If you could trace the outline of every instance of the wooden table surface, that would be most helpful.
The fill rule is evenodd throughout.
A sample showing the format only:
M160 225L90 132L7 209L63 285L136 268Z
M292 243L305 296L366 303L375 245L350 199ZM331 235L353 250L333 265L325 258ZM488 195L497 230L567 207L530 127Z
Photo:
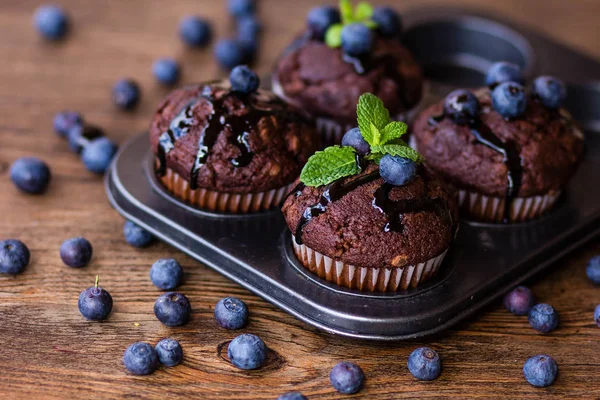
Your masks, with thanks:
M50 127L54 113L64 109L80 110L88 121L101 126L119 143L146 128L153 111L167 90L158 86L151 75L151 63L159 56L175 56L183 62L183 83L211 79L220 74L209 51L187 51L175 34L180 17L194 12L211 18L219 38L232 33L223 2L208 0L124 0L120 1L60 0L73 16L73 33L61 44L43 42L32 28L31 19L38 0L2 0L0 7L0 209L0 238L19 238L29 245L33 259L25 273L16 277L0 277L0 398L162 398L181 395L195 398L272 399L289 390L299 390L311 398L340 398L327 381L330 368L342 359L360 363L368 379L362 392L355 397L376 398L492 397L508 399L525 398L600 398L600 329L593 324L592 309L600 300L600 288L595 288L586 280L584 267L589 257L600 252L600 240L562 261L532 284L538 300L554 304L561 316L560 328L547 336L531 330L525 317L511 316L499 303L438 337L418 342L382 344L349 340L316 331L165 244L158 243L142 251L126 245L121 234L123 220L107 203L102 179L87 172ZM479 0L443 1L397 0L399 10L435 4L456 4L497 13L536 28L565 43L600 58L597 24L600 2L587 0L508 0L493 2ZM260 335L272 350L266 367L249 373L232 367L221 352L236 334L216 327L212 316L213 304L226 295L240 296L251 309L250 324L243 331ZM148 278L149 267L156 259L169 257L179 260L185 268L186 280L180 290L190 298L194 310L191 322L182 328L167 328L157 321L152 311L155 298L160 294ZM306 0L259 0L266 29L258 70L266 73L277 54L302 26L307 10L319 2ZM136 340L154 343L169 335L182 342L186 361L176 368L162 369L147 378L128 375L121 362L124 349ZM9 181L8 167L16 158L30 155L39 156L50 164L54 178L47 194L36 197L20 194ZM114 298L113 312L105 323L86 322L77 311L77 299L81 290L92 285L96 273ZM434 382L420 382L412 378L405 367L409 352L422 344L437 349L443 361L443 374ZM535 389L524 381L521 368L526 358L543 352L555 357L560 369L558 381L548 389ZM115 111L108 96L113 83L122 76L136 77L144 91L140 107L133 114ZM95 253L91 266L77 270L62 265L57 251L63 239L81 235L92 241Z

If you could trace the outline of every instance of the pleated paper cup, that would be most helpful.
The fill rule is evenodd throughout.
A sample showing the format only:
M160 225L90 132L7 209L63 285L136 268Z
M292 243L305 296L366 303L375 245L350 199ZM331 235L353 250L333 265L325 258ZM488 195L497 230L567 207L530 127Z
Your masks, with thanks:
M505 198L493 197L484 195L474 192L459 189L458 193L460 206L462 215L478 220L486 222L503 222L505 219ZM539 217L552 208L560 197L562 191L555 191L544 195L528 197L518 197L513 200L509 210L510 216L506 219L510 222L521 222L533 219Z
M171 169L167 167L165 175L159 178L163 185L180 200L207 211L236 214L244 214L269 210L280 205L284 197L293 188L293 183L280 188L262 192L244 194L220 192L201 188L191 189L188 180L183 178Z
M311 272L325 280L344 287L370 292L391 292L413 288L435 276L447 253L447 249L441 254L425 262L403 267L385 267L375 268L357 267L333 259L311 249L303 244L299 245L292 236L295 255L303 266Z

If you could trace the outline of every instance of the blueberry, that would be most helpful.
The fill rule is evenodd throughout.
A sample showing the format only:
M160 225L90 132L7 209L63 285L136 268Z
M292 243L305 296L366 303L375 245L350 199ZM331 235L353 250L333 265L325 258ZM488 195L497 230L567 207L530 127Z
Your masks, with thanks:
M0 241L0 273L14 275L22 273L30 261L30 254L29 250L25 244L18 240L10 239Z
M94 286L88 288L81 292L78 301L78 307L81 314L87 319L97 321L104 320L111 312L113 304L112 296L104 289L98 286L99 278L100 277L96 276L96 282Z
M124 353L123 362L129 372L135 375L148 375L154 372L158 365L158 355L154 348L149 344L142 342L138 342L129 346Z
M380 166L380 176L388 183L397 186L401 186L410 182L417 174L418 167L416 163L409 159L398 156L394 156L387 154L381 158L379 168Z
M53 126L55 131L58 135L62 137L67 137L72 128L83 125L83 120L82 116L78 113L73 111L64 111L56 114L53 120Z
M60 256L63 262L68 266L75 268L80 268L88 265L92 257L93 250L90 242L86 239L82 237L78 237L65 240L60 247Z
M600 285L600 254L599 256L595 256L590 259L587 265L586 270L587 277L596 285Z
M238 92L247 94L255 92L258 90L260 84L260 80L257 74L245 65L235 66L231 72L229 77L231 85L232 90Z
M546 107L552 109L557 109L561 107L566 97L567 91L563 82L555 77L547 76L540 76L534 80L532 87L532 94Z
M558 326L559 322L559 318L558 314L555 309L551 306L545 303L541 303L532 307L528 315L528 319L531 326L536 330L543 333L547 333L555 330Z
M113 142L106 138L100 137L89 142L86 147L83 148L81 155L84 166L93 173L102 174L107 170L117 150L117 146Z
M288 392L278 397L277 400L308 400L308 398L299 392Z
M251 38L256 39L259 35L262 28L258 20L255 16L247 16L238 20L237 24L237 28L238 38L241 40L247 38Z
M455 122L458 124L466 124L470 121L478 118L480 106L478 98L470 91L462 89L459 89L452 92L445 98L444 105L444 113Z
M537 355L528 359L523 366L523 371L525 379L532 385L536 387L548 387L555 381L558 370L557 364L553 358L547 355Z
M530 289L524 286L520 286L505 295L504 300L504 305L506 309L515 315L522 316L528 314L534 304L534 297Z
M341 22L340 14L337 8L329 6L322 6L311 9L307 17L307 25L312 37L318 40L323 40L328 29L333 25Z
M492 104L494 109L505 118L514 118L518 117L524 113L527 107L527 100L524 88L519 84L515 82L505 82L498 85L492 92Z
M432 349L427 347L422 347L414 350L410 355L408 359L408 368L411 374L417 379L429 381L436 379L441 373L441 362L438 353Z
M254 0L228 0L228 10L231 15L236 18L239 18L253 14L255 10L255 4Z
M179 25L179 34L182 41L190 47L202 47L206 45L210 42L212 35L212 30L209 22L197 16L186 16L181 21Z
M401 19L399 15L395 10L390 7L376 7L373 13L372 20L377 24L377 28L383 37L388 37L399 38L401 34L402 30L402 24Z
M165 290L171 290L180 285L183 275L183 271L181 266L175 259L160 259L153 264L150 270L150 278L153 284L160 289Z
M342 47L345 53L353 57L359 57L369 53L371 50L373 43L373 32L366 26L359 23L355 23L353 24L345 25L342 30L341 35Z
M370 147L368 143L364 139L361 133L360 128L356 127L346 132L342 138L341 145L344 146L348 146L354 148L358 154L363 155L367 155L370 151Z
M167 338L158 342L155 348L160 363L168 367L172 367L177 365L181 363L183 356L183 352L182 348L180 344L177 340L171 338Z
M176 60L168 58L158 59L158 60L154 62L152 69L154 75L157 80L161 83L165 85L172 85L176 84L180 77L180 67Z
M69 26L69 20L65 11L60 7L52 5L44 5L37 8L35 12L34 19L35 26L41 35L50 40L58 40L63 38L67 34Z
M362 387L365 376L360 366L350 362L340 362L331 369L329 377L331 385L340 393L345 394L353 394L358 392Z
M126 221L123 228L123 232L126 242L132 246L138 248L143 248L148 246L155 240L152 234L130 221Z
M222 39L215 45L214 52L215 57L219 65L224 69L233 69L234 67L244 63L248 56L247 49L243 46L241 42L233 39Z
M177 292L168 292L158 297L154 305L154 313L158 320L162 322L164 325L172 327L184 325L189 321L191 313L191 306L189 301L185 295Z
M594 312L594 320L596 324L600 327L600 304L598 304L595 309Z
M243 327L247 323L249 311L245 303L239 299L231 297L227 297L219 301L215 307L214 316L217 322L221 327L232 330L239 329Z
M258 336L251 334L242 334L233 339L228 346L228 356L233 365L240 369L249 370L258 368L262 366L266 360L267 356L267 348L265 344Z
M49 167L41 159L30 157L25 157L17 160L13 163L10 169L10 175L11 179L18 189L26 193L33 194L42 194L47 188L51 179L51 173Z
M87 145L93 140L104 136L104 132L101 128L90 125L84 124L75 126L69 131L68 136L68 140L70 149L74 152L80 154Z
M112 93L113 100L116 106L124 110L130 110L134 108L139 103L140 95L140 89L138 85L134 80L126 78L120 80L115 84L113 88Z
M521 68L517 65L512 63L506 62L498 62L493 64L491 68L488 71L486 76L485 81L486 86L493 87L505 82L516 82L521 84L525 83L522 75Z

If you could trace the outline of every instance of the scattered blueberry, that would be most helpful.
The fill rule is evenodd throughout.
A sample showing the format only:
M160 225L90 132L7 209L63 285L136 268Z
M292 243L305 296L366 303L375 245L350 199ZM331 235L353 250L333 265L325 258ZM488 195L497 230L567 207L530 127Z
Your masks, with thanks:
M140 89L137 83L131 79L126 78L118 81L114 86L112 91L112 95L114 103L120 108L124 110L130 110L134 108L138 103L140 98Z
M312 37L318 40L323 40L328 29L333 25L341 22L340 14L337 8L329 6L321 6L311 9L307 17L307 25L311 33Z
M222 39L215 45L214 54L219 65L224 69L228 69L230 70L239 65L244 64L247 58L247 50L240 41L229 39Z
M408 183L416 176L418 167L416 163L409 159L398 156L394 156L387 154L381 158L379 168L380 166L380 175L389 184L397 186L401 186Z
M587 277L596 285L600 285L600 254L599 256L595 256L590 259L587 265L586 270Z
M228 0L228 10L231 15L236 18L239 18L253 14L255 10L255 4L254 0Z
M244 65L239 65L234 68L231 72L229 77L231 85L232 90L238 92L246 94L252 93L257 91L260 84L260 80L257 74L248 67Z
M505 118L514 118L518 117L524 113L527 107L527 100L525 90L520 84L513 82L505 82L498 85L492 92L492 102L493 108Z
M559 322L559 318L558 314L555 309L551 306L545 303L541 303L532 307L529 313L528 318L530 325L536 330L543 333L547 333L555 330L558 326Z
M0 273L14 275L22 273L30 261L30 254L29 250L25 244L18 240L9 239L0 241Z
M33 194L42 194L47 188L51 179L51 173L49 167L40 159L32 157L25 157L17 160L13 163L10 169L10 175L11 179L18 189L26 193Z
M123 232L126 242L134 247L139 248L143 248L148 246L155 240L152 234L130 221L126 221L123 228Z
M598 304L595 309L594 312L594 320L596 324L600 327L600 304Z
M165 85L172 85L176 84L180 77L180 67L176 60L168 58L164 58L158 60L154 62L152 69L154 75L159 82Z
M408 368L411 374L417 379L429 381L436 379L441 373L441 362L438 353L432 349L427 347L422 347L414 350L410 355L408 359Z
M158 297L154 305L154 313L158 320L162 322L164 325L172 327L183 325L189 321L191 313L191 306L189 301L185 295L177 292L168 292Z
M172 367L177 365L181 363L183 356L183 352L182 348L180 344L177 340L171 338L167 338L158 342L155 348L160 363L168 367Z
M346 132L342 138L341 145L344 146L348 146L354 148L358 154L363 155L367 155L370 151L370 147L368 143L364 139L361 133L360 128L356 127Z
M342 30L341 35L342 47L345 53L353 57L359 57L370 52L373 44L373 33L366 25L358 23L345 25Z
M100 137L89 142L82 150L81 156L83 163L88 170L94 173L103 174L108 168L117 150L117 146L110 140L104 137Z
M129 346L124 353L123 362L129 372L135 375L148 375L154 372L158 365L158 355L154 348L149 344L142 342L138 342Z
M231 297L228 297L220 300L215 307L214 315L217 322L221 327L232 330L239 329L243 327L247 323L249 312L245 303L239 299Z
M90 125L84 124L75 126L69 131L68 136L68 140L70 149L75 153L80 154L87 145L93 140L104 136L104 132L101 128Z
M67 137L68 134L74 127L83 125L83 120L82 116L78 113L73 111L64 111L56 114L53 120L53 126L55 131L59 136L63 137Z
M524 81L522 74L521 69L518 65L512 63L506 62L498 62L493 64L491 68L488 70L485 81L486 86L493 87L505 82L516 82L522 84Z
M474 119L478 118L480 106L478 98L470 91L462 89L458 89L450 93L446 98L444 104L444 113L454 121L459 124L465 124Z
M505 295L504 300L504 305L507 310L515 315L522 316L528 314L534 304L534 297L530 289L524 286L520 286Z
M35 12L34 19L35 26L41 35L50 40L58 40L63 38L68 31L69 25L69 20L65 11L60 7L52 5L44 5L37 8Z
M262 29L261 25L258 20L255 16L247 16L242 18L237 21L237 28L238 38L241 40L248 38L256 39L259 35Z
M63 262L68 266L75 268L80 268L88 265L92 257L92 252L93 252L91 243L86 239L82 237L78 237L65 240L60 247L60 256Z
M528 359L523 366L523 371L525 379L532 385L536 387L548 387L555 381L558 370L557 364L553 358L547 355L537 355Z
M94 286L88 288L81 292L78 302L79 311L86 319L97 321L104 320L111 312L113 304L112 296L104 289L98 286L99 278L100 277L96 276L96 282Z
M399 38L402 32L402 24L401 19L399 15L393 8L389 7L376 7L373 13L372 19L377 25L377 29L382 35L386 37L390 37Z
M206 45L210 42L212 35L212 30L209 22L197 16L187 16L182 19L179 25L179 34L181 39L190 47L202 47Z
M562 81L554 77L548 76L540 76L534 80L532 87L532 94L539 99L540 102L546 107L552 109L556 109L560 108L566 98L567 92L565 85Z
M340 393L345 394L353 394L358 392L362 387L365 376L360 366L350 362L340 362L331 369L329 377L331 385Z
M278 397L277 400L308 400L308 398L299 392L288 392Z
M233 365L240 369L249 370L261 367L264 363L267 357L267 348L265 344L258 336L251 334L242 334L233 339L228 346L228 356Z
M165 290L171 290L180 285L183 275L183 270L180 264L175 259L160 259L153 264L150 270L150 278L153 284L160 289Z

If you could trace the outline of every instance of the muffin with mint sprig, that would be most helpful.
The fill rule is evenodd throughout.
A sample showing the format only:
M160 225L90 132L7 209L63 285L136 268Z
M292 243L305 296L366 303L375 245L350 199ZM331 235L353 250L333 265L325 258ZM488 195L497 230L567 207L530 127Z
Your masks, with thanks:
M388 7L373 8L368 3L360 2L354 10L349 0L341 0L338 8L325 6L312 9L308 16L306 31L297 37L276 63L272 84L274 92L291 104L309 114L314 120L325 144L339 144L343 133L355 125L354 109L362 93L373 93L381 99L395 120L407 120L409 111L414 110L422 98L423 90L423 79L422 70L401 40L402 24L400 17L394 10Z
M431 278L438 270L455 234L458 222L457 207L452 193L423 166L423 157L401 140L408 127L402 122L392 122L383 102L371 93L360 96L357 108L358 127L347 132L342 141L343 146L332 146L311 156L302 171L298 184L286 198L282 210L293 237L294 252L303 266L323 279L344 287L366 291L396 291L414 287Z

